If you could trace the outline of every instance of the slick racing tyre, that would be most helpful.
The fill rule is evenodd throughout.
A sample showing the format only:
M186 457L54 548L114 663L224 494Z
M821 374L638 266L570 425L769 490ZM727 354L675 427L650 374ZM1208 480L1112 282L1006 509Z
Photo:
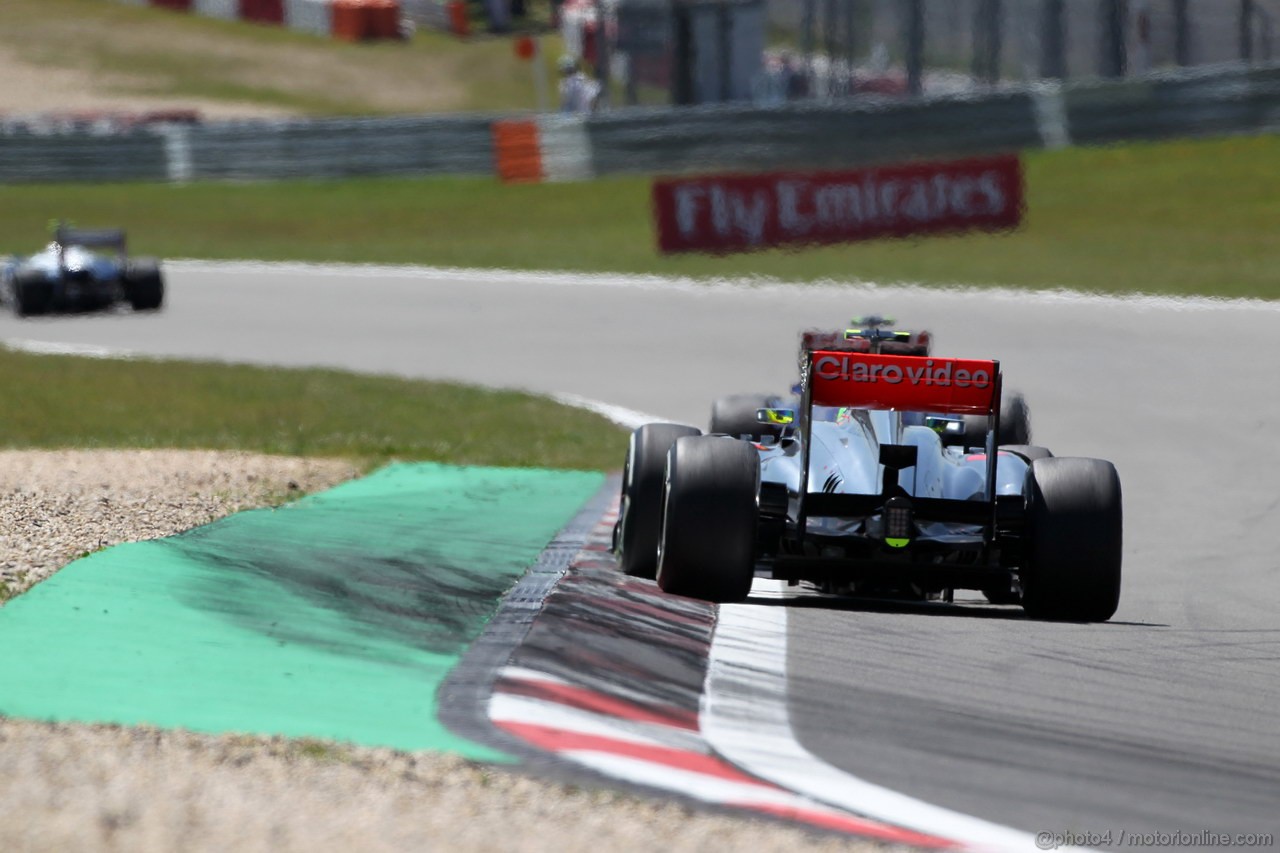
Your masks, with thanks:
M997 445L1029 445L1031 440L1030 412L1024 397L1017 393L1011 393L1002 401L999 433L997 437ZM964 446L969 447L985 447L987 424L987 417L983 415L964 415Z
M42 273L30 271L21 271L14 274L12 284L13 307L15 314L23 317L41 315L49 312L53 304L53 284Z
M669 455L657 576L658 585L668 593L720 603L743 601L749 594L754 574L756 529L760 463L758 451L747 442L721 436L679 438Z
M778 405L777 397L760 394L738 394L719 397L713 402L709 433L728 435L737 438L747 436L757 441L766 436L776 436L780 434L780 428L772 425L762 424L757 421L757 411L762 408L769 408Z
M131 261L124 272L123 285L125 297L134 311L155 310L162 306L164 294L164 284L158 261L148 258Z
M998 444L1029 445L1031 440L1030 411L1022 394L1012 393L1003 400L1001 410L1001 422Z
M1080 458L1047 458L1034 460L1029 469L1026 489L1028 516L1028 554L1025 568L1020 572L1023 608L1031 616L1044 619L1087 622L1108 620L1118 608L1121 584L1122 538L1122 500L1119 476L1110 461Z
M702 435L698 429L683 425L654 423L642 426L632 433L623 479L621 502L614 543L621 569L628 575L653 579L656 572L664 473L668 451L679 437Z
M1006 451L1016 454L1024 459L1029 463L1037 459L1052 458L1053 456L1052 452L1046 448L1032 445L1014 444L1000 445L999 450Z

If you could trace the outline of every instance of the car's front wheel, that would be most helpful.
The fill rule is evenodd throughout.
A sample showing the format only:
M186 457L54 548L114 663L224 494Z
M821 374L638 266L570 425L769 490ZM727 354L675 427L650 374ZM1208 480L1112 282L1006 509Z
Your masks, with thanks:
M23 317L46 314L51 310L53 302L53 283L49 281L43 273L28 270L15 273L12 280L12 302L15 313Z

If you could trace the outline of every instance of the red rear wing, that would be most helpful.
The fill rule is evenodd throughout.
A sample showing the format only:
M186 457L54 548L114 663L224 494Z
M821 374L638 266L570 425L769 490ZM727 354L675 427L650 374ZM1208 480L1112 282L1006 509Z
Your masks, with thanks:
M812 405L933 412L937 413L990 415L998 405L999 363L995 361L841 352L818 350L810 353L810 388Z

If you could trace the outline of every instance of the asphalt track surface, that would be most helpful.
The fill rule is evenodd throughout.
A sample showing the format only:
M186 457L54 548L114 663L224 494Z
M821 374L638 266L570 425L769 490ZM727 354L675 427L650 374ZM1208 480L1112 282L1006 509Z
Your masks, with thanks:
M805 748L854 775L927 801L1031 832L1276 832L1280 790L1280 430L1280 304L1101 299L901 288L669 285L628 280L377 270L275 269L187 264L169 269L169 307L159 316L97 316L25 321L0 316L0 339L131 350L138 353L286 365L320 365L575 394L681 421L704 424L713 395L737 391L782 390L792 381L797 330L838 325L855 312L890 312L907 324L933 329L939 354L1001 359L1008 387L1024 390L1032 407L1035 440L1061 455L1099 456L1116 462L1125 488L1125 588L1117 617L1102 626L1026 621L1015 608L855 605L806 596L789 604L791 723Z

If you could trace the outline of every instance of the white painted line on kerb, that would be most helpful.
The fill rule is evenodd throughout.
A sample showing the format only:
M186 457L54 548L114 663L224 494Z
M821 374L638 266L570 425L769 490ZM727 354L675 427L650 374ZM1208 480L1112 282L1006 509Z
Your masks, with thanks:
M926 834L953 839L972 849L1007 851L1036 851L1036 839L1030 834L937 806L868 782L824 762L799 744L790 723L787 701L787 608L775 605L739 604L720 606L710 657L699 722L703 735L717 753L746 772L801 795L859 815ZM751 595L764 598L786 598L783 582L757 578Z

